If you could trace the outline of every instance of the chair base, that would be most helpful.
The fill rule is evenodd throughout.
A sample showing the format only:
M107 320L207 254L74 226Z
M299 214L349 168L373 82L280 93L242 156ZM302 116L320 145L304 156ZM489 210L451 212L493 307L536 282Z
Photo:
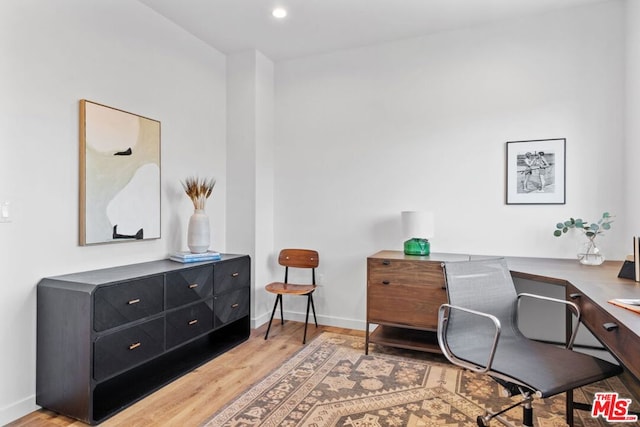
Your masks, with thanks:
M522 401L516 403L495 413L487 411L484 416L478 416L476 421L479 427L486 427L489 425L489 421L494 418L503 424L509 427L516 427L511 423L499 415L519 405L523 405L523 420L522 425L530 427L533 426L533 412L532 405L533 397L528 393L523 395ZM566 392L567 396L566 405L566 421L568 426L572 427L574 419L573 414L573 410L591 411L593 405L573 401L573 389ZM628 412L632 414L639 415L632 412Z
M313 313L314 321L316 328L318 327L314 303L313 300L313 292L309 292L311 293L306 294L308 298L307 303L304 332L302 344L306 344L306 338L308 322L309 314L310 307ZM277 294L276 298L265 336L264 340L267 340L270 330L272 323L278 304L280 304L280 312L281 324L284 325L283 305L282 298L282 294Z
M476 420L478 427L488 427L490 420L494 418L506 426L510 427L514 427L516 426L500 416L502 414L518 406L523 405L523 420L522 425L529 427L533 427L533 412L532 405L533 397L529 392L523 395L522 400L511 405L499 411L494 413L486 411L485 416L478 416Z

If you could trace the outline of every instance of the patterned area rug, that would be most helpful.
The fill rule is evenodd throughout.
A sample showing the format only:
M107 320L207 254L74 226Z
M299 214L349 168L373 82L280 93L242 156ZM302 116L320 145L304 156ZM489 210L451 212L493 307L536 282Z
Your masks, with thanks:
M499 386L490 378L459 369L448 363L440 356L376 346L365 356L363 338L325 332L289 359L278 369L253 386L209 419L203 427L277 426L318 427L338 426L353 427L471 427L476 426L476 417L484 414L483 405L494 411L516 401L500 396ZM534 401L534 425L542 427L566 426L564 418L564 394L553 398ZM623 397L630 397L629 392L619 380L615 378L575 392L575 400L591 404L594 391L617 391ZM594 419L586 411L576 411L575 425L584 427L601 426L616 427L600 418ZM522 421L522 409L518 406L504 416L509 421L519 425ZM494 420L491 425L502 425ZM629 427L628 423L619 426Z

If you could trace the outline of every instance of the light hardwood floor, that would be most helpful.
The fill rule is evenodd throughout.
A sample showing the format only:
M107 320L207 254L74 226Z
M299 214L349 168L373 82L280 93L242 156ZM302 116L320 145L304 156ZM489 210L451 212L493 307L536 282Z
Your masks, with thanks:
M215 412L251 385L279 366L290 356L303 347L302 338L304 324L287 320L283 326L275 322L271 329L268 340L264 340L266 325L252 331L251 336L247 341L187 374L102 423L101 426L178 426L182 427L197 426L205 421ZM67 426L86 426L82 422L45 410L39 410L8 424L12 427ZM307 342L324 331L364 336L364 332L323 326L317 328L311 323L307 333Z

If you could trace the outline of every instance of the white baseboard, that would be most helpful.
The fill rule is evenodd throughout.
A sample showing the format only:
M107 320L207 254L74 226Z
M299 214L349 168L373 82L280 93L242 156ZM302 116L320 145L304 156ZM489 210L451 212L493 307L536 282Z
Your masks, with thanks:
M319 325L323 325L350 329L359 330L365 330L366 326L366 322L363 320L359 320L335 317L325 316L319 315L317 319ZM261 315L251 320L251 327L255 329L269 322L270 313L264 313ZM290 320L304 322L306 313L302 312L293 312L285 311L284 315L285 321ZM280 323L280 316L276 315L274 318L274 323L276 320ZM309 323L313 323L313 316L311 313L310 316Z
M3 426L41 408L35 404L35 394L20 401L14 403L6 407L0 408L0 426Z

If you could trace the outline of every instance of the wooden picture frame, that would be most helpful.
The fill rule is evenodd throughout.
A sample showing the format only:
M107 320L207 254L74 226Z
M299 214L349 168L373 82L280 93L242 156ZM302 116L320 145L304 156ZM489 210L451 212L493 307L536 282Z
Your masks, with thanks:
M506 143L506 204L566 204L566 138L558 138L550 139L519 141L511 141Z
M80 104L80 246L104 243L153 239L161 238L160 229L160 177L161 171L160 154L161 122L83 99Z

